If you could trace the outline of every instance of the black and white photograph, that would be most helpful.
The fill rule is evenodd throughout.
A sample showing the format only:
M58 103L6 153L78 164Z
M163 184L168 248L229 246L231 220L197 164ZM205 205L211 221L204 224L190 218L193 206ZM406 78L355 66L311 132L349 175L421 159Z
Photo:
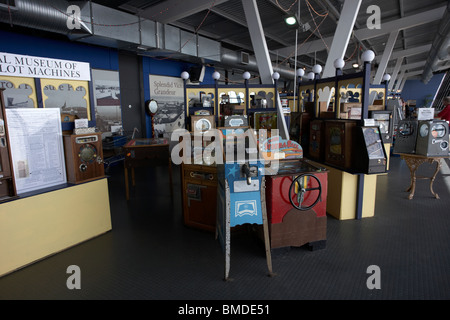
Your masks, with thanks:
M184 103L183 82L181 78L169 77L154 75L150 75L150 94L151 98L157 101L159 106L158 111L154 117L155 126L154 131L156 137L163 137L170 138L172 132L177 129L184 128L185 124L184 115Z
M59 108L62 114L67 114L74 115L80 119L89 119L88 110L89 103L86 88L80 85L75 88L72 84L66 83L62 80L61 84L56 87L53 85L46 85L43 89L44 108Z
M16 86L8 79L5 77L0 77L0 88L4 89L5 108L34 108L35 104L33 100L29 97L33 94L35 95L34 88L27 84L20 84Z
M95 104L95 117L98 130L105 135L109 135L116 132L120 132L122 129L122 116L120 94L120 90L119 73L115 71L93 69L92 74L95 94L94 98Z

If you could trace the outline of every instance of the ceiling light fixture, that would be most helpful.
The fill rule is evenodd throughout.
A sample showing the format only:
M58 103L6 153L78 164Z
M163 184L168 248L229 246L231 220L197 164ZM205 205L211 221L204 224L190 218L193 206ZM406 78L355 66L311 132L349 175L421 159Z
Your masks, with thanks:
M284 21L285 19L286 24L290 26L295 26L297 24L297 20L295 16L291 15L289 16L285 16Z

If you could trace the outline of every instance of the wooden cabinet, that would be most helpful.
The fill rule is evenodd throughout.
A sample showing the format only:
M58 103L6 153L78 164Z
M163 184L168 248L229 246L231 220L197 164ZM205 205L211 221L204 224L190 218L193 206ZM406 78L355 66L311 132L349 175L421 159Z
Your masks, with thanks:
M88 181L99 178L104 177L104 172L103 157L101 133L97 133L77 135L64 135L63 138L64 144L67 178L67 182L75 184Z
M182 164L181 167L182 189L183 211L184 222L186 226L192 227L208 231L214 232L216 223L217 197L217 170L216 166L212 166L189 164Z

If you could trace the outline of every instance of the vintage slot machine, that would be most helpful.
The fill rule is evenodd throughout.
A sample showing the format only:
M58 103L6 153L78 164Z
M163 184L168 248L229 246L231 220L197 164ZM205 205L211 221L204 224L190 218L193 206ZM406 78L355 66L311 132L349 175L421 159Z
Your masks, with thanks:
M352 152L354 136L354 130L356 126L356 121L348 120L327 120L325 123L325 163L344 169L351 169L352 165Z
M325 157L325 138L324 134L325 128L325 121L317 119L312 121L311 120L310 129L310 133L309 152L308 157L315 160L320 161L324 161Z
M255 130L266 129L266 130L277 129L277 112L255 112L253 117L254 125L253 127Z
M101 132L96 133L73 135L64 135L63 138L65 154L67 177L68 182L75 184L90 181L104 176L103 152L102 147Z
M393 153L415 153L416 149L416 144L418 132L418 120L401 120L398 124L396 137L395 137Z
M382 135L383 143L392 143L393 139L393 122L392 111L377 110L375 111L370 111L370 118L375 120L376 125L378 125L380 129L380 131Z
M233 115L229 116L225 116L224 119L224 127L248 127L249 125L249 123L247 115Z
M0 202L15 198L17 194L14 177L14 172L12 164L11 153L9 142L9 137L8 132L6 115L4 102L3 97L3 88L0 92Z
M291 117L289 129L289 133L290 139L299 143L303 147L304 151L308 151L310 140L310 127L311 117L309 113L303 112L291 112Z
M418 134L416 142L416 154L427 156L445 156L449 155L449 126L448 122L441 120L429 120L425 121L418 121Z
M213 115L191 115L191 131L194 132L204 132L212 129L215 128L215 116Z
M217 164L218 184L218 207L216 227L216 234L224 251L225 259L225 280L228 280L230 267L230 228L245 224L263 225L266 250L267 265L269 270L269 274L272 275L272 269L267 217L264 187L265 186L264 171L264 163L258 151L257 140L252 129L248 128L220 128L223 135L223 164Z
M355 156L354 167L358 172L368 174L385 173L387 169L387 156L382 139L381 128L377 126L367 126L359 127L359 126L355 128L354 158Z
M267 209L269 222L271 249L291 247L299 247L307 244L312 250L325 248L326 242L327 219L326 215L327 181L328 172L326 169L313 164L309 161L301 159L295 160L280 160L279 169L277 173L273 175L266 175L266 193Z

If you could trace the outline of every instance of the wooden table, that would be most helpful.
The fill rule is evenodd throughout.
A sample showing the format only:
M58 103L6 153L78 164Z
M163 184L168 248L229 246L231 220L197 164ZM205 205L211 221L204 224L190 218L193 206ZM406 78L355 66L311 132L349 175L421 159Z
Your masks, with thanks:
M449 155L445 156L427 156L414 154L398 153L401 157L407 164L410 171L411 177L411 182L409 188L405 191L410 192L408 199L412 200L414 196L416 184L416 179L430 179L430 190L433 195L436 199L440 199L438 194L434 192L433 187L433 183L441 167L441 160L445 158L449 158ZM416 172L422 163L429 163L431 164L436 163L436 169L432 177L416 177Z
M169 148L169 140L162 138L144 139L133 139L123 146L124 154L125 152L124 166L124 170L126 193L126 199L129 200L129 183L128 168L131 168L132 185L135 186L135 175L134 168L137 167L151 166L166 165L168 164L171 190L171 195L173 194L172 185L172 170L170 153Z

